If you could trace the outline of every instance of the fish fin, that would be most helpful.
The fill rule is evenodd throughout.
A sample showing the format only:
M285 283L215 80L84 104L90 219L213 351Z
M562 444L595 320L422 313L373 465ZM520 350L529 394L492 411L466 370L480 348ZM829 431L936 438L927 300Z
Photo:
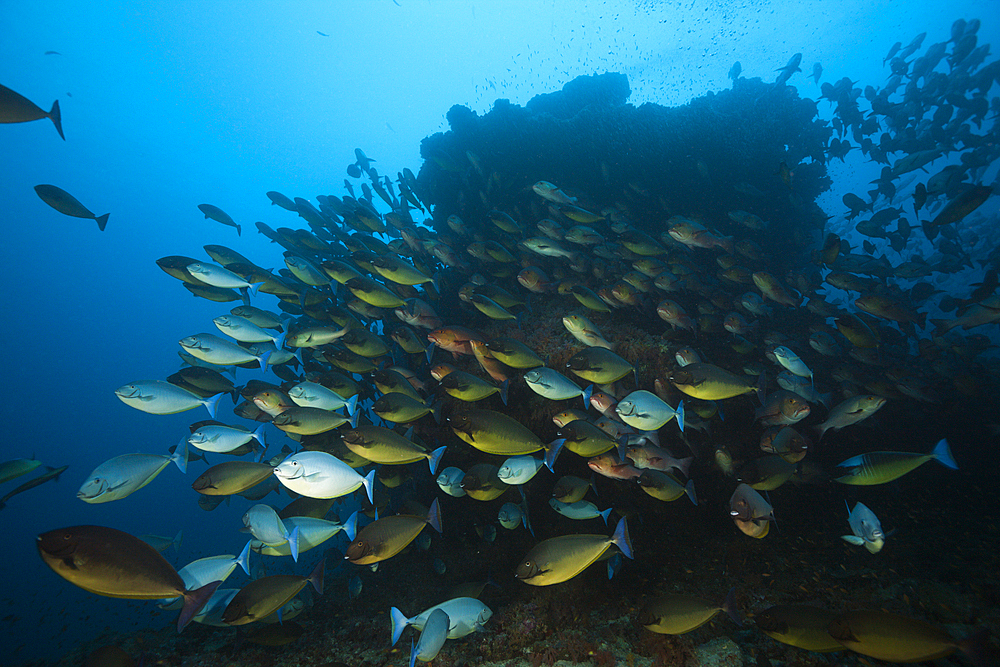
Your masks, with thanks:
M346 401L346 407L349 415L353 416L357 410L357 406L358 398L359 394L355 394ZM352 423L352 427L356 427L356 425Z
M410 622L410 621L397 607L391 607L390 612L392 638L391 645L395 645L403 631Z
M584 403L584 409L585 411L589 408L590 404L590 400L593 393L594 387L593 383L586 387L583 391L582 396Z
M171 546L174 548L175 552L179 551L183 536L183 529L179 529L177 533L171 542Z
M367 492L368 497L371 504L374 505L373 496L375 470L373 468L363 479L363 484Z
M447 447L446 446L442 446L433 451L428 459L430 470L432 476L436 474L436 471L441 459L443 456Z
M620 462L625 462L627 455L627 449L629 438L628 434L624 434L619 437L617 443L617 451ZM595 490L596 493L596 487Z
M250 295L257 296L259 288L265 284L262 280L261 282L252 283L249 285L248 292ZM304 300L304 293L303 294L303 302Z
M343 525L342 531L343 530L350 541L353 542L357 533L357 529L358 511L355 511Z
M633 549L627 526L626 520L623 516L619 522L611 539L612 543L616 544L626 557L633 559Z
M996 665L996 657L989 644L990 640L990 634L988 628L982 628L967 637L957 642L958 648L975 667L988 667Z
M63 131L61 121L61 112L58 100L55 100L47 116L53 123L61 138L65 141L65 137Z
M858 536L852 535L845 535L840 538L853 545L857 546L861 546L865 544L864 538Z
M186 474L188 459L187 438L182 438L175 449L173 455L169 457L170 461L173 461L181 471L181 472Z
M612 511L613 508L608 507L606 510L599 512L599 514L602 518L605 524L607 525L608 519L609 516Z
M596 484L596 474L592 472L590 477L589 484L590 487L593 491L595 495L599 495L598 490Z
M721 609L726 612L737 625L741 627L744 625L743 619L736 604L735 595L736 588L732 587L729 591Z
M411 637L411 649L410 654L409 663L408 667L414 667L417 655L416 645Z
M297 563L299 552L299 528L297 525L286 538L288 542L293 561Z
M859 456L852 457L838 464L837 463L837 467L853 467L858 466L863 464L864 455L857 455Z
M249 540L245 546L236 561L238 565L242 567L242 568L249 577L251 573L249 561L249 553L253 540Z
M692 503L696 506L698 505L698 500L693 481L689 479L685 487L685 492L688 496Z
M109 217L110 213L99 216L94 219L97 223L100 231L104 231Z
M314 589L316 590L318 594L322 595L324 584L324 575L326 559L325 558L321 558L310 575L308 581L313 584Z
M241 236L241 226L238 224L235 225L235 226L237 230L238 236L242 237Z
M558 439L551 442L546 450L545 456L544 458L546 467L552 472L554 472L554 464L565 442L565 439Z
M501 385L500 390L501 399L505 407L508 405L508 401L510 382L509 378L505 379Z
M264 429L266 425L266 422L262 422L259 427L252 432L251 437L257 440L262 447L266 448Z
M217 407L219 401L222 396L227 394L225 392L221 392L205 400L204 404L206 408L209 412L211 418L215 419L216 415Z
M443 533L442 524L442 516L438 500L435 498L429 510L427 520L430 525L439 533Z
M611 580L616 572L620 568L622 559L621 554L615 553L608 561L607 569L608 573L608 579Z
M677 409L675 411L675 415L679 428L682 434L684 432L685 422L685 413L683 400L681 400L678 405Z
M430 342L428 346L425 350L425 356L429 366L432 362L434 352L436 345L434 342Z
M947 467L957 470L958 466L954 459L949 446L945 439L941 439L934 448L931 453L934 458Z
M361 415L361 411L356 411L350 415L350 419L349 422L352 428L357 428L358 421Z
M193 618L205 605L222 582L223 581L214 581L193 591L185 591L183 596L184 600L183 607L177 621L177 629L179 634L191 622Z

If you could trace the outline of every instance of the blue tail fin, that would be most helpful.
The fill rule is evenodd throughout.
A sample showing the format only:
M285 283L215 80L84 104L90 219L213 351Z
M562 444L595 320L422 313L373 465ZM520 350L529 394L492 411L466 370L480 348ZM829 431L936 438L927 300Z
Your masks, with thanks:
M217 405L220 399L225 394L224 392L215 395L205 400L204 404L206 408L209 412L211 418L215 420Z
M446 446L439 447L433 451L428 459L431 476L436 475L436 471L441 459L446 451Z
M930 454L942 464L952 469L958 469L958 466L953 457L949 445L945 439L941 439Z
M358 511L355 511L343 525L343 530L350 541L353 542L356 536L357 530Z
M392 607L390 611L392 638L391 646L397 642L403 631L409 623L409 620L398 608Z
M236 563L243 569L248 576L251 576L249 557L250 548L253 540L249 540L245 546L237 559Z
M558 439L550 443L545 455L545 464L551 472L554 472L554 464L565 442L565 439Z
M626 519L623 517L619 522L611 539L612 543L616 545L627 558L634 559L633 550L627 526Z
M677 409L676 407L675 415L679 428L682 434L684 432L685 418L685 413L683 400L679 402Z

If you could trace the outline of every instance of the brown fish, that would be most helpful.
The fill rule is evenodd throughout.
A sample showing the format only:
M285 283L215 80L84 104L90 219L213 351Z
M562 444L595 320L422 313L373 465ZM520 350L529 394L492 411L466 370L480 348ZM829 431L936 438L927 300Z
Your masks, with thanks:
M325 559L321 559L308 577L292 575L276 575L266 576L251 582L236 594L223 612L222 621L229 625L242 625L263 619L282 607L298 594L308 583L312 583L316 591L321 595L323 590Z
M37 536L37 547L44 562L67 581L91 593L108 597L131 599L156 599L184 597L184 604L177 622L178 632L182 631L212 595L221 582L216 581L192 591L187 589L181 577L156 549L138 538L112 528L85 525L53 530Z
M61 138L65 140L61 124L61 114L58 100L54 101L50 111L46 112L26 98L5 86L0 85L0 123L15 123L28 122L48 117L53 123Z
M431 525L437 532L442 532L440 507L435 498L426 517L407 515L400 515L383 517L362 529L355 539L347 548L345 552L346 559L353 563L362 565L380 562L398 554L416 538L426 525Z

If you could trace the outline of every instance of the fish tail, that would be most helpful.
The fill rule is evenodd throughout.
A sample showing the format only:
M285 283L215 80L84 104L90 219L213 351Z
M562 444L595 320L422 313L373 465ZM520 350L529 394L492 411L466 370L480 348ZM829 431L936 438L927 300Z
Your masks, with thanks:
M183 530L179 529L173 540L171 541L171 545L174 549L176 554L179 549L181 545L183 534Z
M588 409L590 404L590 400L594 390L594 384L592 383L583 390L582 396L584 404L584 410Z
M346 401L346 407L349 415L354 415L357 410L357 406L358 398L359 394L355 394Z
M61 120L61 112L58 100L55 100L48 114L47 115L53 123L61 138L65 141L65 137L63 132ZM103 227L101 227L102 231Z
M249 540L238 557L236 562L245 572L250 577L251 573L249 561L249 556L252 540Z
M265 284L263 281L258 282L249 284L248 293L251 295L256 296L258 292L259 288ZM304 292L303 294L303 302L304 300Z
M957 470L958 466L954 459L946 439L941 439L934 448L931 453L934 458L947 467Z
M310 575L308 581L313 584L314 589L316 590L318 594L322 595L324 583L325 558L321 558Z
M411 649L410 654L409 663L408 667L414 667L418 652L415 644L413 639L411 637Z
M725 611L736 624L741 627L744 625L742 617L736 604L735 595L736 588L732 587L729 591L725 600L721 608Z
M692 503L696 506L698 505L698 501L697 496L695 489L693 480L689 479L685 487L685 492L688 496Z
M442 533L442 516L438 500L436 497L429 509L427 520L428 522L437 532Z
M170 458L177 466L181 470L182 474L186 474L186 470L188 461L187 439L182 438L177 447L174 453Z
M220 399L226 392L221 392L205 400L204 404L206 408L209 412L211 418L215 420L217 405Z
M257 429L255 429L251 435L251 437L257 440L260 445L264 448L266 448L265 436L264 429L266 425L266 422L260 424Z
M683 400L681 400L675 412L675 416L677 420L678 426L682 434L684 432L685 422L685 413Z
M371 470L363 479L362 482L365 488L371 504L374 505L373 497L373 493L375 470Z
M95 218L98 225L100 231L104 231L109 217L110 213L99 216Z
M241 226L238 224L235 225L235 226L237 230L238 236L241 236Z
M273 352L269 350L257 357L259 363L261 372L266 373L269 360Z
M297 525L286 538L288 543L293 561L297 563L299 554L299 528Z
M602 518L605 524L607 525L608 519L609 516L613 508L608 507L606 510L599 512L599 514Z
M186 627L209 600L222 581L214 581L193 591L185 591L183 596L184 600L183 607L177 621L177 629L179 634Z
M622 552L628 558L633 559L633 549L627 526L626 519L623 517L619 522L613 535L611 540Z
M545 465L549 468L550 472L554 472L554 464L562 448L565 443L565 439L558 439L551 442L545 453Z
M353 542L356 536L357 530L357 525L358 511L355 511L343 525L342 531L343 530L350 541Z
M409 624L409 620L397 607L392 607L390 611L392 638L391 646L397 642L403 631Z
M447 447L443 446L432 452L430 457L428 459L431 475L435 475L436 471L441 459L442 458Z
M510 379L505 379L501 385L500 390L501 400L506 407L508 404L508 400L510 383Z
M995 664L995 656L993 655L989 645L990 636L988 628L982 628L967 637L957 642L958 649L963 652L971 663L977 667L988 667Z

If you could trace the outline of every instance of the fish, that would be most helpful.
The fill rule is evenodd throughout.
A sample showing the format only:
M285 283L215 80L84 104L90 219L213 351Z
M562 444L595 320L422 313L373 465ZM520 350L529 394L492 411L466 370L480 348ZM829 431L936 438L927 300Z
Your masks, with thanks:
M238 626L262 620L285 605L310 583L320 595L323 591L325 559L321 559L308 577L292 575L272 575L253 580L241 589L232 599L223 612L222 621L228 626Z
M870 657L895 663L913 663L929 661L948 656L960 649L968 656L977 656L976 664L988 664L983 649L983 636L960 641L954 639L943 629L922 620L879 610L857 610L840 613L828 625L829 636L850 650Z
M61 138L65 140L62 126L61 113L58 100L54 101L48 113L43 110L26 98L14 91L0 84L0 123L15 123L28 122L48 117L52 122Z
M147 485L154 479L171 463L175 463L182 473L186 473L188 459L186 446L183 442L171 456L148 454L126 454L115 457L103 463L93 470L90 475L77 492L77 497L89 504L99 504L124 498Z
M41 465L41 461L34 458L30 459L22 459L13 459L0 463L0 483L6 482L31 472Z
M818 439L822 439L825 432L831 429L835 431L845 427L859 422L869 417L887 403L885 398L873 395L859 395L847 399L831 409L825 421L817 426Z
M164 381L147 381L127 384L120 387L115 391L117 397L127 405L148 413L161 415L168 414L174 414L196 408L200 405L204 405L214 419L217 403L224 393L219 393L208 398L203 398L191 392Z
M584 316L576 314L572 314L562 318L563 325L571 335L585 345L590 346L603 347L609 349L614 349L613 344L606 340L606 339L598 328Z
M474 409L450 416L446 420L447 424L458 437L475 448L486 453L509 456L530 454L546 448L544 443L530 430L508 415L496 411L481 409Z
M389 429L372 425L363 425L342 432L342 439L347 448L370 462L386 465L402 465L427 459L431 475L435 475L439 464L447 448L442 446L430 452L418 446L409 439Z
M418 630L423 630L433 612L439 609L445 612L449 618L448 639L456 639L464 637L475 632L481 632L492 616L492 610L477 599L468 597L456 597L429 608L413 617L406 617L396 606L390 609L392 640L390 645L395 645L408 625Z
M212 466L203 472L192 484L192 488L199 493L208 496L229 496L249 489L271 476L273 468L269 465L250 461L229 461Z
M665 502L671 502L686 494L696 507L698 502L693 481L689 479L686 484L681 483L677 478L668 473L652 469L644 469L636 480L646 493L652 497Z
M880 522L873 512L863 503L857 502L853 510L848 506L848 521L853 534L841 537L847 542L856 546L864 546L871 553L878 553L884 545L886 536L882 529Z
M593 489L595 494L597 493L593 480L589 481L571 475L567 475L559 478L553 488L551 496L565 503L573 503L583 499L589 489Z
M3 509L8 501L14 496L36 487L48 481L58 481L59 476L70 466L67 465L56 468L46 466L47 470L45 473L27 481L5 494L0 500L0 509Z
M703 400L721 400L753 392L761 395L761 390L754 378L736 375L716 366L705 363L691 363L673 370L668 376L668 380L678 389L689 396Z
M574 503L564 503L554 498L550 498L549 505L558 513L571 519L578 520L585 520L593 518L601 517L606 525L609 516L613 508L609 508L602 511L597 509L597 506L590 502L585 500L581 500Z
M536 393L550 400L564 400L582 396L585 407L589 405L592 386L582 389L571 380L553 369L543 367L531 369L523 375L526 384Z
M241 236L241 226L236 223L228 214L218 207L210 204L199 204L198 209L204 214L205 218L214 220L228 226L233 227L237 230L238 236Z
M255 540L265 545L274 547L287 544L293 560L297 563L299 552L299 531L297 527L288 530L282 520L271 506L263 504L256 504L249 508L242 518L243 523Z
M369 502L373 502L374 469L364 477L338 458L323 451L304 451L290 456L273 468L273 473L285 487L301 495L313 498L336 498L350 493L363 486L367 493Z
M839 613L807 605L776 605L754 614L754 623L758 629L779 642L814 652L825 653L843 650L843 645L831 637L827 630L831 622L837 617Z
M179 633L183 630L216 590L221 582L212 582L195 590L189 590L173 567L151 546L134 536L109 527L84 525L53 530L38 535L36 545L43 561L57 574L73 584L91 593L107 597L151 600L182 597L184 602L176 625Z
M348 546L345 552L346 559L355 564L363 565L377 563L395 556L410 544L420 533L425 525L429 525L439 533L442 533L441 514L439 502L435 498L426 516L402 515L383 517L362 529Z
M35 185L34 190L41 200L57 211L68 216L87 219L92 219L96 221L100 231L104 231L106 227L110 213L99 216L94 214L69 193L56 186L47 184ZM0 85L0 109L2 109L3 99L3 87ZM0 112L0 118L2 118L2 112Z
M660 634L678 635L690 632L707 623L721 611L725 612L738 626L742 626L743 622L735 602L735 588L732 588L721 605L693 596L678 594L663 594L648 601L640 612L639 623L651 631Z
M447 494L454 497L461 497L468 494L462 487L462 483L465 473L461 470L455 467L447 467L437 476L436 481L437 485Z
M290 535L298 530L296 542L299 554L322 544L341 531L352 541L356 534L357 511L343 524L336 521L329 521L323 518L308 516L290 516L282 519L285 531ZM292 550L293 540L289 539L275 544L266 544L259 540L255 539L250 542L250 548L263 555L274 556L286 556L293 555Z
M560 536L545 540L537 545L525 556L517 567L515 577L527 584L538 586L552 585L566 581L574 577L600 558L610 547L615 546L628 558L633 558L633 551L625 518L621 518L612 536L581 534Z
M506 484L513 485L525 484L532 479L545 464L543 460L535 457L527 456L513 456L507 458L501 465L497 473L497 477Z
M759 539L765 537L768 533L770 522L774 517L771 505L755 490L745 483L741 483L734 492L730 500L730 514L739 529L747 535Z
M255 439L261 448L266 448L264 433L265 424L261 423L254 431L238 426L229 426L221 424L208 424L201 426L190 435L186 442L192 446L203 451L221 453L230 453Z
M178 573L188 590L195 590L205 585L216 582L224 583L237 567L241 567L249 577L250 571L249 554L252 542L248 542L238 557L227 554L202 558L192 562L180 569ZM161 599L157 604L161 609L168 610L182 609L184 602L183 597ZM199 616L207 612L207 608L210 603L205 606L192 620L200 622ZM213 598L220 592L218 588Z
M947 468L957 470L958 466L953 457L946 439L941 439L929 454L919 454L904 452L882 451L870 452L850 458L840 463L837 467L850 468L847 474L833 479L843 484L866 486L884 484L899 478L930 460L936 460Z
M637 390L624 397L615 407L615 412L624 423L634 428L645 431L655 431L676 417L679 428L683 432L684 424L684 411L683 402L679 403L676 409L672 407L653 393L645 390Z
M574 204L578 201L576 197L570 197L563 192L560 188L547 181L538 181L532 186L532 190L537 194L547 200L557 204Z
M429 662L435 659L448 637L451 623L447 613L442 608L437 608L430 613L425 622L418 640L415 644L411 644L409 667L414 667L415 661L419 659L423 662Z

